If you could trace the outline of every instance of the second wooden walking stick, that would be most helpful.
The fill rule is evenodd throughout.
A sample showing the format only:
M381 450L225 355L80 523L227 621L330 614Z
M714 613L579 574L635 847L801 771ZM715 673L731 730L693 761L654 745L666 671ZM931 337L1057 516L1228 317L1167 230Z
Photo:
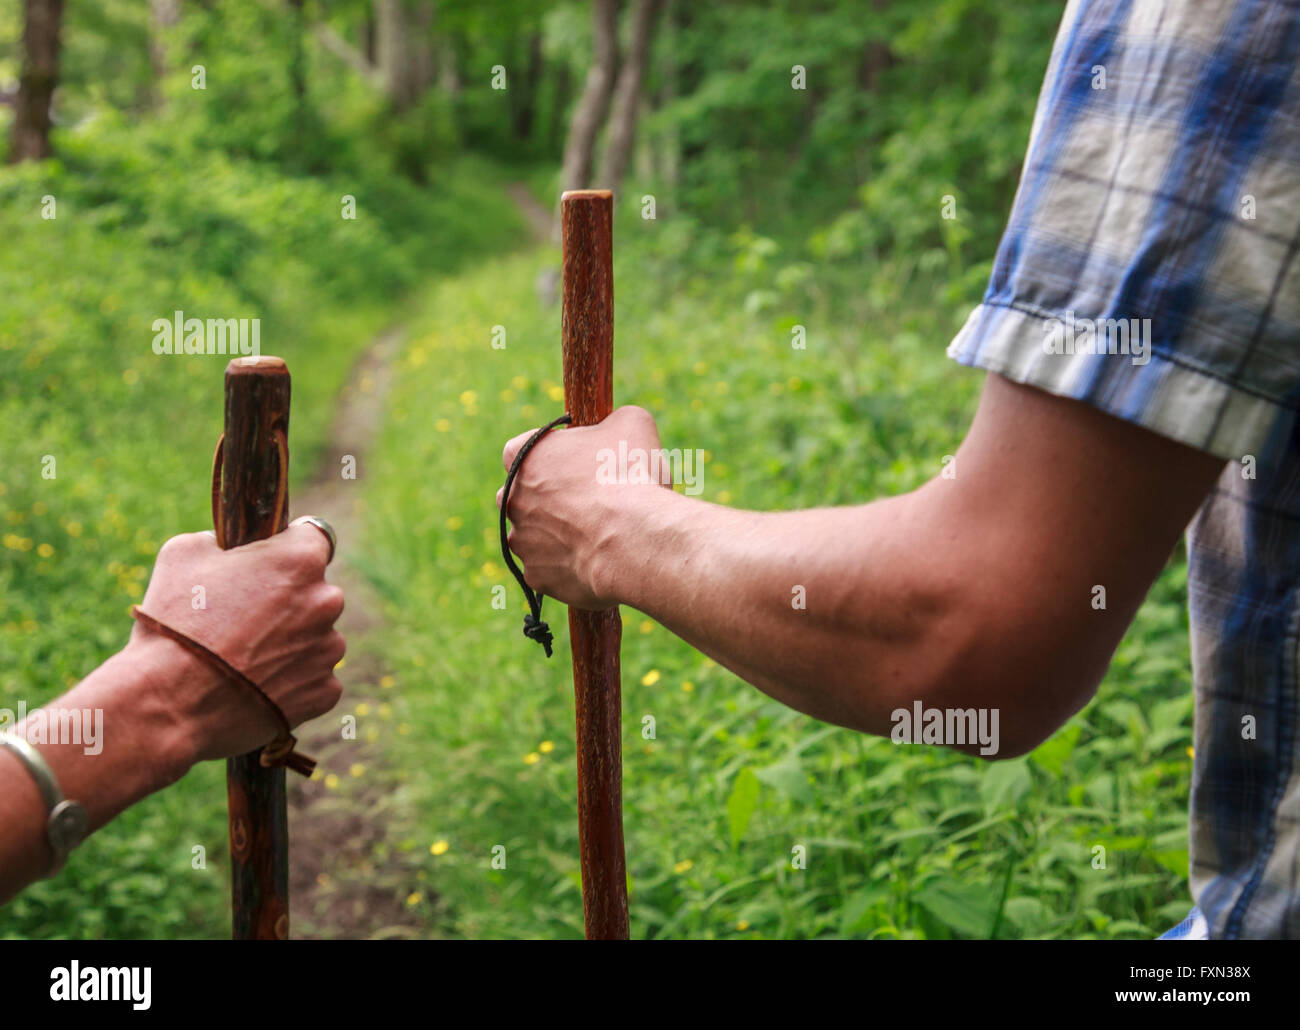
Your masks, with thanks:
M227 367L225 381L225 429L214 460L213 495L214 526L220 546L227 549L266 538L287 528L288 431L291 375L279 357L261 356L233 359ZM288 880L288 836L285 769L263 767L259 750L227 761L227 777L232 876L233 939L287 939L289 931Z
M622 624L617 606L601 613L569 609L569 621L576 703L579 841L585 928L587 939L627 939L629 931L621 798L621 693L619 655ZM562 298L562 339L565 406L574 426L595 425L611 413L613 405L613 368L612 192L605 190L566 191L561 198L563 269Z

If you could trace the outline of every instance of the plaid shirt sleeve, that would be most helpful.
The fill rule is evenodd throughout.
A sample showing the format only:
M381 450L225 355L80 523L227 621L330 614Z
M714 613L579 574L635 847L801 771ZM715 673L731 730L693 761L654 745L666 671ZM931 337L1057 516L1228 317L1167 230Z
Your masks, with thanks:
M1189 881L1196 909L1168 938L1300 937L1300 424L1295 416L1300 395L1300 84L1300 0L1070 0L1037 107L1022 179L986 294L948 350L955 359L1079 401L1230 461L1188 530L1188 599L1196 712L1189 814Z
M1225 459L1253 455L1261 465L1278 460L1290 443L1300 397L1300 82L1296 66L1300 27L1296 0L1070 0L1039 99L1020 185L985 296L948 349L954 359L1079 401Z

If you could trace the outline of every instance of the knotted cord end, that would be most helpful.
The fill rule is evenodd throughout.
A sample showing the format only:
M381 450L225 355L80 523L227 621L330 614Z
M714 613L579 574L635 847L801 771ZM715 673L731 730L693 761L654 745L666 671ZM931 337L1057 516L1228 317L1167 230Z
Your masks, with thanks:
M308 778L312 776L317 764L316 760L296 750L297 740L292 734L287 734L263 748L259 757L259 764L265 768L285 767Z
M549 628L548 624L530 613L525 613L523 633L528 638L536 641L542 645L547 658L552 657L552 649L553 635Z
M551 657L553 636L548 626L541 618L542 594L534 594L514 559L509 546L507 527L508 508L512 486L526 456L536 443L547 433L558 426L571 424L573 418L566 413L534 432L518 451L510 467L501 495L499 518L501 544L503 559L507 567L519 584L531 611L525 614L523 632L526 637L542 644L547 658Z

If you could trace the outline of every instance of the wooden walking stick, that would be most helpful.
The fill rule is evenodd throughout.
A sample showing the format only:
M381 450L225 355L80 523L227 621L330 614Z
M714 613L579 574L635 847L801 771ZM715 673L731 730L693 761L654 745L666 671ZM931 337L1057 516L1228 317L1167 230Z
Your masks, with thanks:
M219 545L226 549L267 538L287 528L288 427L290 400L290 376L284 361L275 356L236 357L227 366L225 381L225 428L214 459L213 496L214 527ZM288 839L285 768L265 768L257 751L226 761L232 873L233 939L287 939L289 928L288 901Z
M579 840L585 927L587 939L627 939L629 930L621 801L621 697L619 655L622 623L617 606L604 612L568 611L576 701ZM574 426L593 425L609 415L613 406L612 370L613 344L612 193L608 190L565 191L561 199L563 268L562 337L565 406Z

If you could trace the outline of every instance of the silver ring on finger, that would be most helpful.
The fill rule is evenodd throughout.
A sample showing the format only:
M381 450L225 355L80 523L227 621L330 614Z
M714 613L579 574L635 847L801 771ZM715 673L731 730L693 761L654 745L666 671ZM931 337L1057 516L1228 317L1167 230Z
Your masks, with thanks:
M319 530L327 539L329 543L329 555L327 559L327 565L332 562L336 551L337 539L335 531L330 523L321 517L313 515L304 515L293 520L290 525L308 524Z

